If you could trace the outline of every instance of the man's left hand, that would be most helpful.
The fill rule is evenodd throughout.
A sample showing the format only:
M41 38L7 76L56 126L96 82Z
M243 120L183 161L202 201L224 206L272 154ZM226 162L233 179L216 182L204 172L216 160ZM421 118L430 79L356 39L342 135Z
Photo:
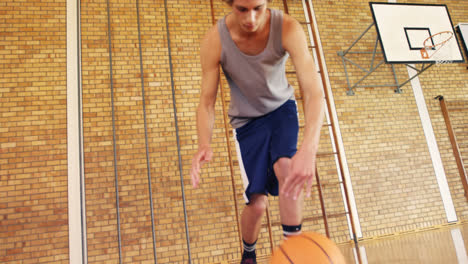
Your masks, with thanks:
M287 197L291 197L295 200L298 198L305 184L306 184L306 193L307 197L310 197L312 184L316 171L316 154L300 149L293 157L291 160L290 170L285 180L284 184L282 188L281 193L285 194Z

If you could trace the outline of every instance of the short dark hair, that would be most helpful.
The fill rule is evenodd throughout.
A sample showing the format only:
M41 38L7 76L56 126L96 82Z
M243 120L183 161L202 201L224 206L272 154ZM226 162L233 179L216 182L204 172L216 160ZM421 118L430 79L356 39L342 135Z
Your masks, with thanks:
M232 5L234 1L235 0L221 0L224 2L228 4L228 5ZM267 0L267 2L272 2L272 0Z

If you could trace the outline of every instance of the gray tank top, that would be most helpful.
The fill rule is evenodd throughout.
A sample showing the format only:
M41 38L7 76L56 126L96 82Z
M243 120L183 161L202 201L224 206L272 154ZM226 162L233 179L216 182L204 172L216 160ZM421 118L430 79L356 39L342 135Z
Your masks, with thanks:
M269 40L266 47L261 53L253 56L241 52L232 39L228 29L224 18L219 20L217 24L222 46L221 58L220 63L230 87L230 91L231 99L228 114L233 128L239 128L251 120L269 113L276 109L290 99L294 99L294 89L288 83L285 72L285 67L286 61L289 56L282 46L282 31L283 13L279 10L270 9L271 14Z

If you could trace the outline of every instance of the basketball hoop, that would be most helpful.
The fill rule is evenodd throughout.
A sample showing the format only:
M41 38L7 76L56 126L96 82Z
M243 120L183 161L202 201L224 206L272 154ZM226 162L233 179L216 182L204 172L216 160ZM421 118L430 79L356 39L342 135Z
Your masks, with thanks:
M431 59L431 58L435 60L436 64L442 64L451 62L445 58L449 58L450 48L448 46L444 46L453 38L453 32L449 31L442 31L431 36L425 39L423 43L424 48L420 49L422 59Z

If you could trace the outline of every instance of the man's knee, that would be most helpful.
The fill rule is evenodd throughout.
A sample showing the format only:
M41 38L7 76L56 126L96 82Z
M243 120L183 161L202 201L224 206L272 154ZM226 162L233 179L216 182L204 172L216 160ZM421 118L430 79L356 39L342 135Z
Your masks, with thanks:
M290 168L291 160L292 159L284 157L277 160L274 165L274 170L278 180L280 184L281 185L284 181Z
M250 202L247 206L253 214L257 217L262 217L265 212L268 205L268 201L266 196L263 195L253 196Z

